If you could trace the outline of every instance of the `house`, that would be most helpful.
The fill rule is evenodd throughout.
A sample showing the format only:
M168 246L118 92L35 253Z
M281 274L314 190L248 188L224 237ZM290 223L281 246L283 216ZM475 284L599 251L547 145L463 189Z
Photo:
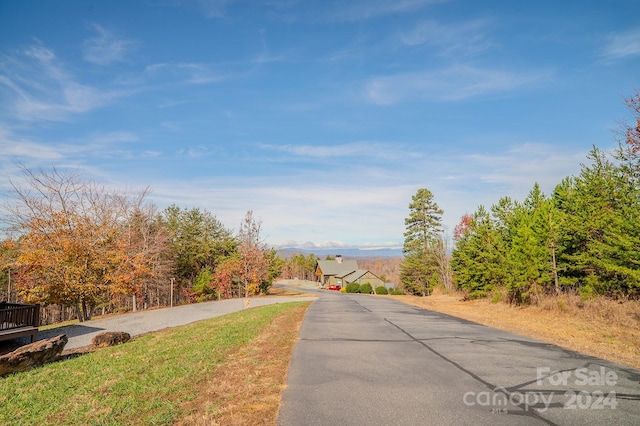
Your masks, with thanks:
M316 276L321 286L326 287L333 285L345 286L350 283L354 283L361 284L370 283L373 289L379 286L384 286L384 282L374 274L367 270L359 269L356 260L351 260L343 259L341 255L337 255L334 260L318 260L316 267Z

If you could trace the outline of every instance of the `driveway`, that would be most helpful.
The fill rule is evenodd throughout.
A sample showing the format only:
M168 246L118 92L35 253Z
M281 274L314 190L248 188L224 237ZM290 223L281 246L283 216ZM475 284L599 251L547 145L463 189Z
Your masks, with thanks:
M640 424L640 371L521 336L408 305L388 298L341 294L325 291L308 309L292 358L278 421L283 426L306 425L535 425Z
M65 350L91 345L92 338L98 334L107 331L121 331L126 332L133 336L163 329L187 324L197 321L224 315L245 309L244 299L227 299L229 300L216 301L143 311L92 320L77 324L44 331L38 333L38 340L49 338L61 334L66 334L69 339ZM309 301L310 297L263 297L250 299L250 308L272 304L299 301Z

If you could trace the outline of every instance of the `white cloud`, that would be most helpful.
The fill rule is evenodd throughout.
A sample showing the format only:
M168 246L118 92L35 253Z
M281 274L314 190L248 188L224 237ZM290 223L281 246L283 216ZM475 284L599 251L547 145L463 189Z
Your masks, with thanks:
M446 101L457 101L482 95L509 91L529 87L548 78L549 72L527 73L520 73L508 71L475 68L468 66L454 66L449 68L431 71L402 73L389 76L374 77L369 80L365 86L364 95L368 102L379 105L390 105L407 100Z
M227 7L235 0L197 0L198 5L203 12L207 18L222 18L226 15Z
M89 62L100 65L107 65L116 62L124 61L126 54L130 51L134 44L132 41L117 37L116 35L96 23L90 26L98 35L84 41L84 59Z
M92 144L102 145L110 145L122 143L136 142L140 139L135 133L126 131L115 131L111 132L96 134L92 135L89 139Z
M492 46L485 33L490 21L486 19L478 19L461 23L449 24L442 24L434 20L429 20L419 23L413 30L406 32L401 35L401 39L404 44L410 46L417 46L425 44L439 48L443 54L457 57L470 55L479 53L488 49Z
M328 19L332 21L357 21L370 19L392 14L413 12L427 6L446 2L449 0L357 0L359 1L338 2L339 8L329 11Z
M5 109L5 114L24 121L65 121L75 114L84 113L106 105L118 97L125 96L132 92L117 90L104 90L79 83L65 68L60 60L58 60L53 51L41 45L34 45L11 57L7 57L5 62L0 64L0 84L8 88L7 95L0 105Z
M607 43L602 52L602 57L613 60L617 59L621 59L633 56L640 56L640 27L636 27L624 32L610 34L607 38Z
M40 161L49 161L58 160L64 157L60 149L50 144L39 143L17 135L6 128L0 126L0 158L3 162L12 160L33 159Z
M331 145L294 145L290 144L284 145L259 145L260 148L270 150L287 153L296 156L318 158L347 157L373 157L387 160L400 159L418 156L418 154L413 152L408 152L397 144L386 143L371 141L359 141L350 143Z
M148 76L168 76L184 83L197 85L215 83L221 82L233 77L232 73L220 71L215 65L202 63L158 63L146 67L145 71Z

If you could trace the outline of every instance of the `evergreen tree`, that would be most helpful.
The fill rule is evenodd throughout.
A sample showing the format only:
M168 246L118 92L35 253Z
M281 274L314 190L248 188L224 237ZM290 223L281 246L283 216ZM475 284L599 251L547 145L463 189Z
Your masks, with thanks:
M454 281L459 288L466 292L469 298L478 298L487 296L493 291L505 287L510 275L506 258L506 251L501 233L485 208L480 206L474 216L470 227L458 241L455 250L453 251L451 264L454 271Z
M437 253L438 239L442 231L441 224L441 219L443 212L438 206L431 191L425 188L420 188L412 198L412 202L409 205L409 216L405 220L405 227L403 251L406 257L401 266L401 281L407 290L415 294L428 295L433 287L434 275L438 274L439 265Z

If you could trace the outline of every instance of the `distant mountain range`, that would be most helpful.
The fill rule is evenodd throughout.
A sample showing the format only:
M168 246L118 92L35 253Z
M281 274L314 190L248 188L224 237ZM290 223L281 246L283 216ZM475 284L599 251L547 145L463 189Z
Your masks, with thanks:
M345 257L356 258L390 258L403 257L402 249L398 248L363 249L357 248L316 248L312 249L292 248L281 248L277 250L278 255L283 258L289 258L295 254L302 254L306 256L313 254L323 259L327 256L341 255Z

